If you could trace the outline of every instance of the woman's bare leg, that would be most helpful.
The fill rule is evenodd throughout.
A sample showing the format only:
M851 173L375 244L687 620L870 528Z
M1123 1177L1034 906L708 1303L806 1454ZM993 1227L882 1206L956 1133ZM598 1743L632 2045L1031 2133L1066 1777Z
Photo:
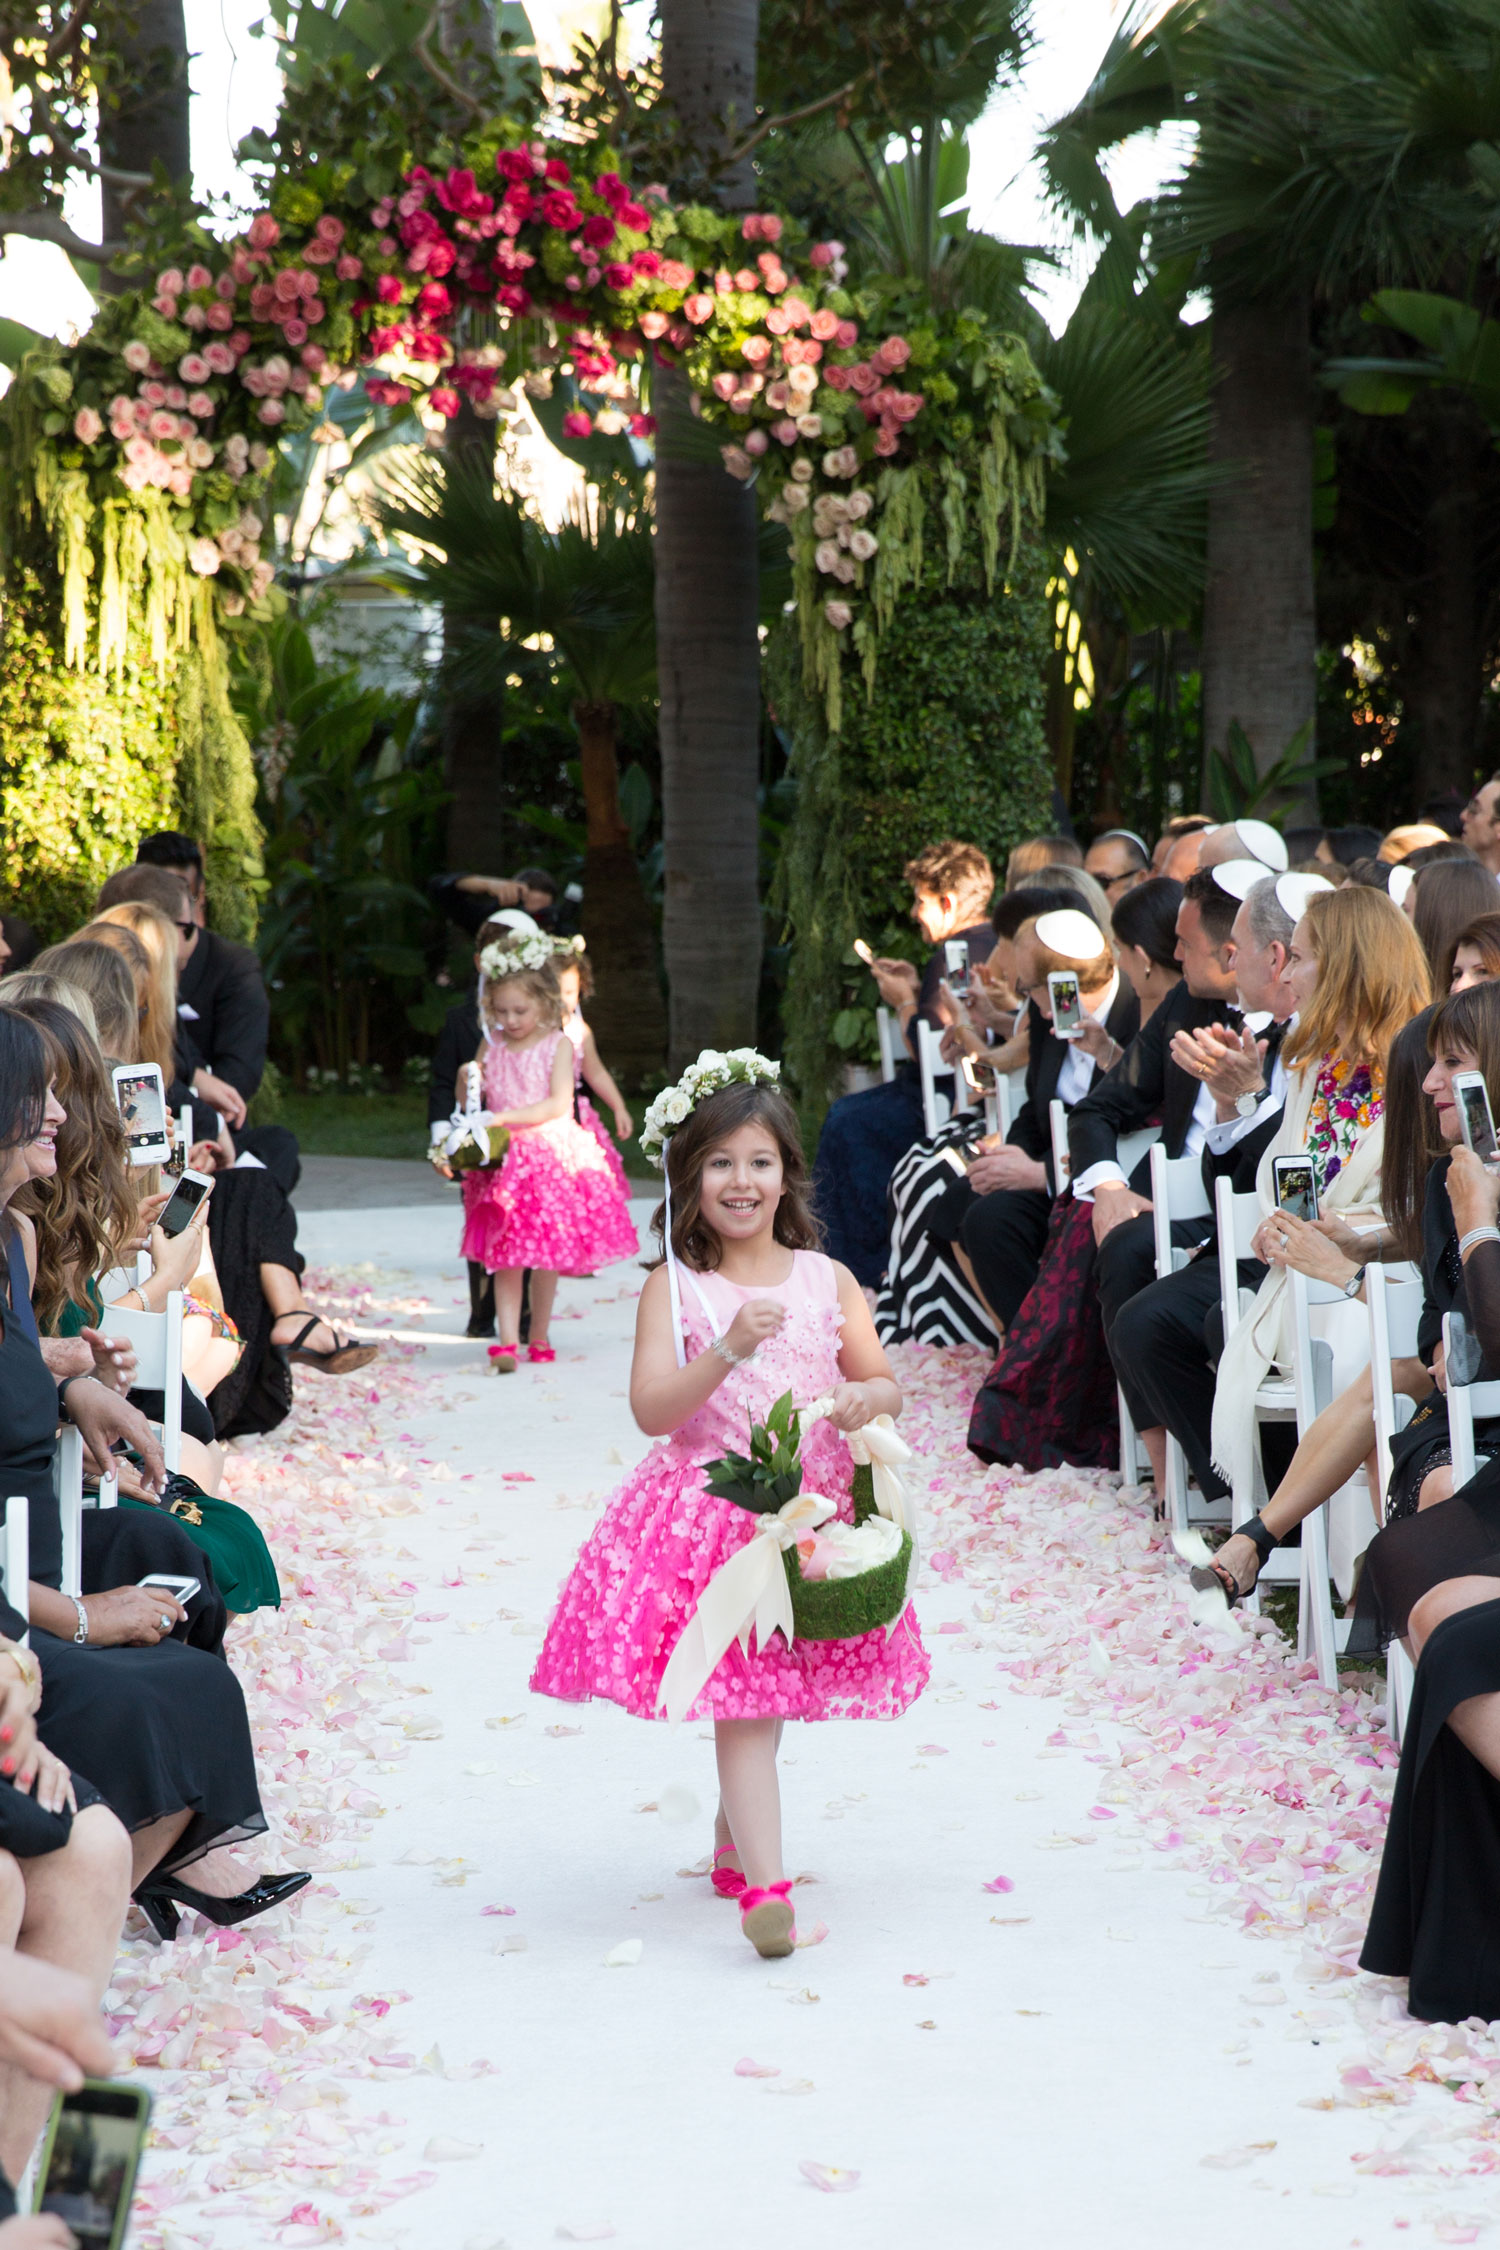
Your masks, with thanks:
M531 1277L530 1308L531 1313L530 1340L533 1345L546 1346L549 1341L550 1322L554 1307L559 1277L556 1272L533 1269Z
M130 1889L135 1890L158 1865L169 1856L172 1847L186 1830L192 1817L190 1811L185 1810L162 1818L131 1834L130 1839L131 1858Z
M715 1722L715 1740L722 1809L748 1885L760 1889L783 1879L780 1801L776 1765L780 1721L764 1719Z
M313 1313L304 1298L299 1277L289 1269L273 1263L262 1262L258 1269L262 1295L272 1315L272 1337L277 1344L288 1345L291 1335L290 1316L300 1315L303 1322ZM316 1324L304 1340L305 1348L325 1351L334 1349L341 1340L329 1323L318 1317ZM284 1326L288 1333L277 1335L276 1330Z
M1167 1432L1164 1426L1159 1425L1137 1431L1137 1435L1148 1456L1153 1475L1154 1488L1159 1506L1163 1500L1166 1488L1166 1450Z
M1318 1416L1299 1445L1277 1490L1261 1512L1261 1521L1279 1538L1283 1538L1354 1475L1373 1447L1375 1434L1371 1375L1368 1367ZM1236 1532L1219 1549L1214 1559L1232 1572L1242 1588L1254 1583L1259 1557L1249 1536ZM1397 1386L1411 1396L1425 1396L1431 1381L1415 1362L1397 1362Z
M1410 1614L1408 1648L1416 1658L1439 1624L1469 1608L1500 1598L1500 1578L1470 1576L1442 1582L1414 1604ZM1492 1775L1500 1780L1500 1692L1471 1698L1457 1705L1446 1722Z
M61 1850L25 1862L25 1904L15 1948L84 1976L96 1999L104 1993L113 1965L128 1899L132 1842L111 1812L93 1805L75 1818L69 1842ZM47 2115L54 2089L11 2067L0 2068L0 2165L12 2182L19 2179Z

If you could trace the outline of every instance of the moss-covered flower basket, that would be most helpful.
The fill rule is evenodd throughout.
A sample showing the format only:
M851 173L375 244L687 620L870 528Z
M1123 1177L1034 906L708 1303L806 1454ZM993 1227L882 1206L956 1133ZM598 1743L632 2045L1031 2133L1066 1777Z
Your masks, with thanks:
M816 1642L852 1638L895 1624L905 1608L913 1554L911 1535L876 1511L872 1467L856 1466L852 1489L854 1526L830 1520L825 1529L805 1531L783 1554L796 1636ZM789 1391L776 1401L763 1424L752 1424L749 1455L727 1454L709 1467L707 1490L757 1514L777 1514L802 1492L799 1416Z

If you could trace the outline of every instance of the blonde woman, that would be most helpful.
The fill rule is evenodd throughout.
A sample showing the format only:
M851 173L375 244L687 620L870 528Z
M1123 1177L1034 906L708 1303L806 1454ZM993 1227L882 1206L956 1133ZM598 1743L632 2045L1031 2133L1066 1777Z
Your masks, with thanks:
M1355 1230L1383 1227L1380 1172L1384 1141L1385 1070L1392 1040L1431 999L1427 957L1409 921L1384 894L1359 884L1314 896L1294 929L1284 975L1296 1001L1297 1023L1282 1049L1289 1089L1282 1126L1262 1156L1255 1184L1264 1215L1251 1247L1270 1269L1250 1314L1233 1330L1220 1363L1213 1410L1212 1459L1235 1491L1250 1490L1258 1468L1253 1397L1273 1364L1286 1364L1291 1342L1287 1268L1276 1261L1290 1246L1290 1229L1275 1201L1275 1158L1301 1155L1313 1163L1320 1216Z
M78 935L117 945L119 940L105 933L121 929L135 939L145 956L146 970L143 978L137 966L138 1000L143 1010L138 1037L139 1059L159 1066L168 1085L177 1077L175 1046L177 1008L178 933L166 913L143 901L128 901L106 909Z

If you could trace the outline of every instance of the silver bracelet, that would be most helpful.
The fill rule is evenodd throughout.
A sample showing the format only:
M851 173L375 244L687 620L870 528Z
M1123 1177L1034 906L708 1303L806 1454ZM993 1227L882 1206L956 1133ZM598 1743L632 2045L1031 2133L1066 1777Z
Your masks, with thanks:
M70 1596L77 1615L77 1629L74 1636L74 1645L82 1645L87 1642L89 1633L89 1621L87 1612L82 1601L76 1597Z
M1473 1245L1486 1241L1500 1242L1500 1229L1492 1225L1473 1228L1460 1238L1458 1247L1460 1258Z
M710 1347L712 1354L718 1357L730 1368L735 1368L745 1363L750 1355L738 1355L729 1346L726 1333L715 1338Z

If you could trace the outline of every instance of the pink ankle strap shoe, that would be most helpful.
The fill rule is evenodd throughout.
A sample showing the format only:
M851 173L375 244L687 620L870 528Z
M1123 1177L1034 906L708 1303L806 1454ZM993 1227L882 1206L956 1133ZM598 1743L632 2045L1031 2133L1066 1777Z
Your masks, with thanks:
M714 1850L711 1872L712 1887L719 1897L738 1900L745 1892L746 1886L743 1874L739 1869L721 1866L721 1862L733 1854L735 1846L719 1847Z
M761 1956L767 1958L784 1958L794 1950L796 1936L794 1914L790 1903L791 1883L785 1880L763 1888L747 1886L740 1897L741 1929Z
M555 1349L549 1345L531 1343L528 1347L528 1360L534 1364L542 1364L554 1362L556 1358Z

